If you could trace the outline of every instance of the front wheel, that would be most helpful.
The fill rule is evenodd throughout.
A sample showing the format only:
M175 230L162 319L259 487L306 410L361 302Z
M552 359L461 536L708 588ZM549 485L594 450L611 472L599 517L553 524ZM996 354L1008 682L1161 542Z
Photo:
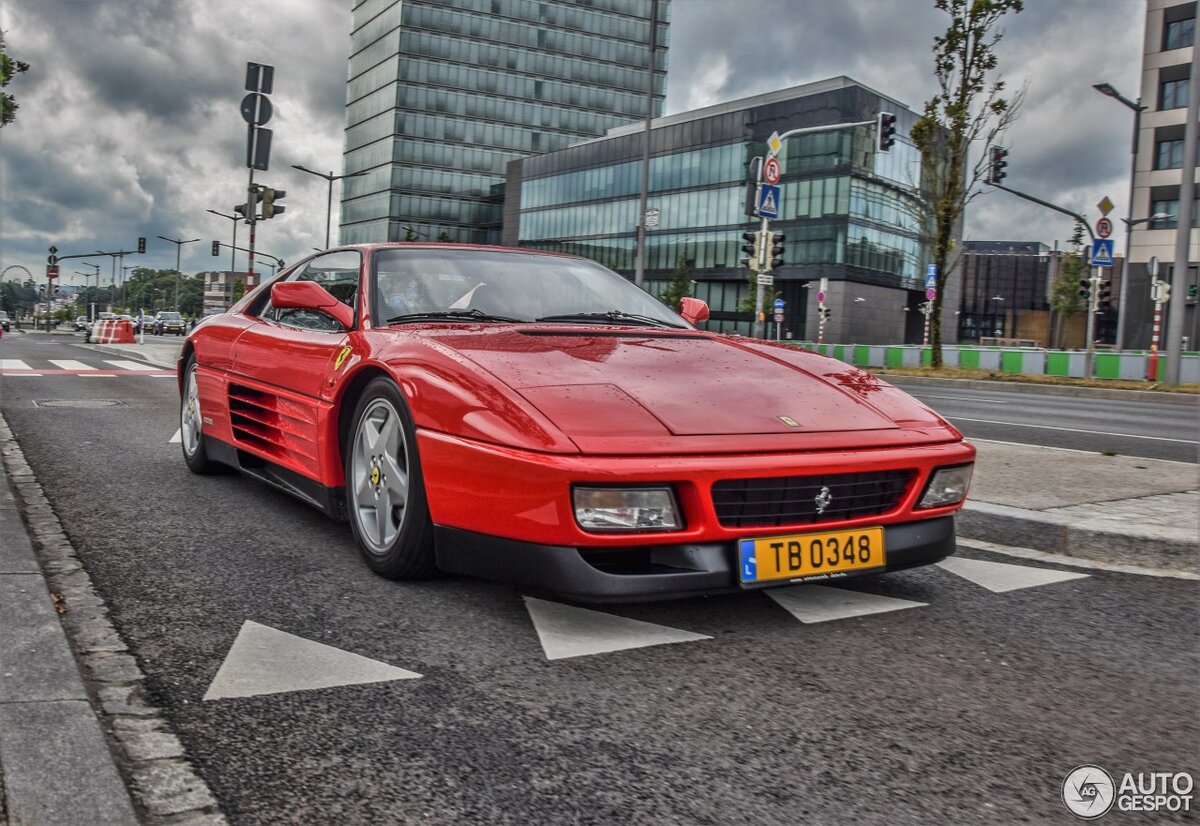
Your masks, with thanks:
M208 458L202 427L203 422L198 391L196 359L193 355L186 364L183 392L181 399L180 426L181 445L185 462L190 470L197 474L205 475L217 472L220 468L219 464Z
M437 572L432 527L416 443L415 430L407 405L393 381L381 377L370 381L357 403L343 457L349 518L359 548L368 566L381 575L393 579L419 579L431 577Z

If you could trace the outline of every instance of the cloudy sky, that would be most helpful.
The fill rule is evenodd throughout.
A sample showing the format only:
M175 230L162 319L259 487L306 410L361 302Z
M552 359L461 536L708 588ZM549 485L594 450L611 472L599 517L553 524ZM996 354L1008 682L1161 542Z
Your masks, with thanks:
M232 222L206 213L209 208L228 213L246 190L245 126L238 113L246 62L276 66L271 170L256 179L287 191L287 214L260 226L259 249L293 262L325 241L326 182L289 166L340 172L351 0L2 0L0 18L9 53L33 67L7 87L21 105L14 123L0 130L0 269L21 264L42 280L49 244L66 253L134 248L139 234L151 240L147 255L128 258L126 264L173 268L177 247L155 237L203 240L181 247L184 273L228 267L228 254L211 258L211 240L229 241ZM919 109L933 91L930 47L947 22L930 0L673 0L667 108L670 113L845 74ZM1027 85L1026 106L1006 142L1011 146L1007 184L1094 216L1096 201L1108 194L1123 216L1128 192L1131 112L1090 88L1094 82L1109 80L1128 97L1138 96L1144 16L1144 0L1026 0L1026 10L1008 19L1000 52L1001 70L1012 86ZM975 200L966 231L973 239L1065 240L1071 232L1070 220L996 191ZM82 283L74 273L88 268L63 262L66 283ZM92 259L110 273L110 260Z

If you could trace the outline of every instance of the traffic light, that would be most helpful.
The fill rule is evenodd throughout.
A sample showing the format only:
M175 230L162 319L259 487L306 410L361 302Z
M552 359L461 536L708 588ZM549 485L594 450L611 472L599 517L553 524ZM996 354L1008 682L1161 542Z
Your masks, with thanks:
M990 159L986 181L986 183L994 185L1000 183L1006 176L1005 170L1008 164L1007 161L1008 150L1004 147L992 146L990 150Z
M1100 305L1107 305L1111 303L1112 293L1112 288L1111 281L1100 281L1098 298Z
M144 254L146 251L146 237L139 237L137 245L137 252Z
M257 204L263 197L261 189L256 186L252 196L252 200L248 200L248 202L235 205L234 212L241 216L248 222L255 218L255 213L257 208Z
M831 316L831 309L827 307L823 307L818 309L819 320L822 322L827 322Z
M1169 303L1171 286L1169 282L1155 279L1152 283L1152 298L1155 303L1162 304Z
M755 272L760 271L759 262L759 252L761 241L762 231L748 232L742 232L741 237L744 243L739 247L746 257L741 260L740 264Z
M1083 277L1079 279L1079 296L1085 300L1091 297L1091 281L1090 277Z
M896 116L890 112L880 112L877 118L877 150L883 152L889 152L895 141L895 126Z
M220 242L215 240L212 243L212 256L217 257L220 252Z
M783 265L783 259L785 236L783 233L776 232L771 234L771 246L767 260L767 271L771 271Z
M269 219L284 212L286 207L276 202L285 197L287 191L275 189L268 187L264 187L261 192L262 210L262 219Z

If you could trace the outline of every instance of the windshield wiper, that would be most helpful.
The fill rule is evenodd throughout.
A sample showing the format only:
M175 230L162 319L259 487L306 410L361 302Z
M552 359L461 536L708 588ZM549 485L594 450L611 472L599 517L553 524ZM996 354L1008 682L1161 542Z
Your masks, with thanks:
M502 322L519 322L519 319L485 313L477 309L467 310L435 311L405 314L396 316L387 320L387 324L428 321L433 320L448 320Z
M569 314L553 315L537 318L536 322L568 322L599 323L617 323L674 328L680 329L680 326L652 317L615 310L603 312L590 312Z

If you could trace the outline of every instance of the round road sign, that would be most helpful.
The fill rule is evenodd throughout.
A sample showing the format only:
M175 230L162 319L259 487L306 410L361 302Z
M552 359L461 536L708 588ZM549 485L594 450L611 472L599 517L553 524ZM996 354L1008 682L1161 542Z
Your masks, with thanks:
M243 98L240 109L243 119L249 124L256 126L262 126L270 120L274 111L269 98L265 95L257 93L250 93Z
M928 288L925 293L926 300L934 300L936 297L936 288Z
M1101 238L1107 238L1111 235L1113 227L1111 220L1106 217L1102 217L1096 221L1096 233Z
M763 166L763 175L764 179L768 184L773 185L778 184L781 176L781 167L777 157L771 156L766 159Z
M818 291L817 296L817 301L822 304L825 302L826 296L825 291Z

